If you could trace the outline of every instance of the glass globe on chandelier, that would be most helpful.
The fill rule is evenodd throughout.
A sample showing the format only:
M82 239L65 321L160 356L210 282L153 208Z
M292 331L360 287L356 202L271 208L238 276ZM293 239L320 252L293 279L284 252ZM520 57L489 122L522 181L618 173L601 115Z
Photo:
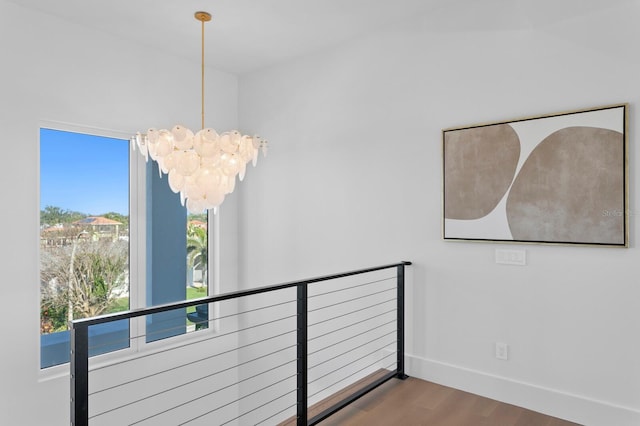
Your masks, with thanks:
M176 125L170 130L163 129L159 130L151 128L145 133L136 133L131 139L133 150L137 148L147 161L149 157L157 162L160 174L167 174L169 186L173 192L180 193L181 203L192 213L200 213L207 209L213 209L214 213L224 200L226 195L232 193L235 187L236 175L242 182L246 171L246 166L250 161L255 167L260 149L266 157L267 142L259 137L243 135L236 130L218 134L213 128L204 128L204 24L212 19L209 13L200 11L195 13L195 18L202 23L201 84L202 82L201 130L195 132L181 125Z

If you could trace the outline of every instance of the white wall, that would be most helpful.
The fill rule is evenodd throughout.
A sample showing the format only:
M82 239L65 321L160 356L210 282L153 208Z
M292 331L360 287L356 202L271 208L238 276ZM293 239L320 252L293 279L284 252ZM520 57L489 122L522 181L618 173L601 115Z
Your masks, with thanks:
M0 268L4 302L0 314L0 333L2 340L0 371L0 424L31 425L68 425L69 413L69 377L42 380L39 370L39 265L38 130L42 120L69 123L89 128L106 129L127 134L150 127L167 127L181 122L193 128L200 124L200 93L199 48L194 46L194 61L174 60L157 51L34 12L0 0L0 127L2 131L3 163L0 174L3 185L0 215L4 248ZM221 129L234 129L237 125L237 78L231 74L209 71L206 77L208 90L216 94L207 98L207 125ZM222 264L235 264L235 231L224 226L223 240L230 248L223 253ZM232 196L225 205L232 214L235 201ZM223 224L230 220L235 227L233 214L221 218Z
M408 280L409 374L425 378L589 425L640 425L640 287L637 282L638 262L635 168L638 163L636 112L640 90L640 63L632 31L640 8L636 2L619 1L579 16L567 9L562 14L545 2L523 29L523 11L514 5L502 10L493 2L461 9L454 5L394 28L381 29L367 37L240 78L240 121L244 129L259 129L271 143L271 152L247 180L240 195L240 279L248 287L403 260L413 261ZM629 102L631 248L622 249L532 245L514 247L527 251L527 266L495 265L494 250L502 245L444 242L441 238L441 132L443 128L613 104ZM494 341L510 344L510 360L494 359Z
M446 10L315 55L240 78L241 129L259 132L272 141L272 151L247 178L220 218L235 225L235 200L239 201L240 252L239 275L244 286L255 286L400 260L414 261L409 277L409 373L591 425L628 425L640 423L640 311L636 307L640 291L635 281L637 250L635 166L638 162L635 111L640 91L640 66L632 32L639 11L635 1L617 1L616 6L540 28L533 23L528 31L508 31L522 20L515 7L499 13L487 5L471 11L451 25L461 10ZM181 121L195 128L199 120L198 63L164 61L163 54L88 29L34 13L0 0L0 125L2 129L4 200L0 215L6 249L0 264L5 303L0 313L0 335L4 336L0 377L0 424L67 424L68 414L68 378L40 381L38 362L38 126L42 120L68 122L83 126L127 132ZM529 262L526 267L507 267L493 264L494 244L444 243L440 237L441 161L440 132L441 128L621 102L630 102L631 249L526 246ZM233 128L236 124L237 78L226 73L208 72L207 85L216 89L216 99L208 99L207 114L215 128ZM235 265L234 232L223 225L223 265ZM511 346L511 360L504 362L493 358L494 341L505 341Z

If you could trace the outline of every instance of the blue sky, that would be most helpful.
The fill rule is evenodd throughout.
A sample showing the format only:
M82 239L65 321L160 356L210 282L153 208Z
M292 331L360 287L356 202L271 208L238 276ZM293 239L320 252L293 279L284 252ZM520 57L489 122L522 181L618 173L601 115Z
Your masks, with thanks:
M99 215L110 212L116 212L128 216L129 204L129 141L98 136L47 129L40 129L40 207L53 206L66 210L76 211L92 215Z

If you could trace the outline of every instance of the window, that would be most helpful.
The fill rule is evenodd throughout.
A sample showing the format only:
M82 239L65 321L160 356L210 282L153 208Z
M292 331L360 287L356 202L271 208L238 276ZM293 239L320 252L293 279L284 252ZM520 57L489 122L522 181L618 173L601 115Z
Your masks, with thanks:
M70 320L126 310L130 307L129 182L129 143L125 140L44 128L40 132L40 295L41 369L69 361L69 337L68 324ZM103 347L95 352L100 353L128 346L128 324L113 324L109 327L95 328L92 338L100 340L101 335L123 343ZM114 339L115 335L126 339Z
M156 163L145 163L140 155L131 151L128 140L43 127L40 131L40 298L41 369L69 362L69 320L127 310L131 307L150 306L209 295L208 217L206 213L188 216L180 203L178 195L171 192L164 177L160 179ZM186 311L151 315L135 334L146 335L148 342L207 328L209 314L206 304ZM97 355L129 347L130 325L128 321L90 327L90 355Z

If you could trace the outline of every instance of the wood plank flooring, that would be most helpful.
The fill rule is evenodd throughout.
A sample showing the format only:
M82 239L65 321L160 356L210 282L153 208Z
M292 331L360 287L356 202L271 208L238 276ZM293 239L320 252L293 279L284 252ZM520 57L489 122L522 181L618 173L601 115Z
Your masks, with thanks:
M320 426L390 426L394 425L409 426L576 426L577 424L469 393L411 377L404 381L392 379L337 413L321 422Z

